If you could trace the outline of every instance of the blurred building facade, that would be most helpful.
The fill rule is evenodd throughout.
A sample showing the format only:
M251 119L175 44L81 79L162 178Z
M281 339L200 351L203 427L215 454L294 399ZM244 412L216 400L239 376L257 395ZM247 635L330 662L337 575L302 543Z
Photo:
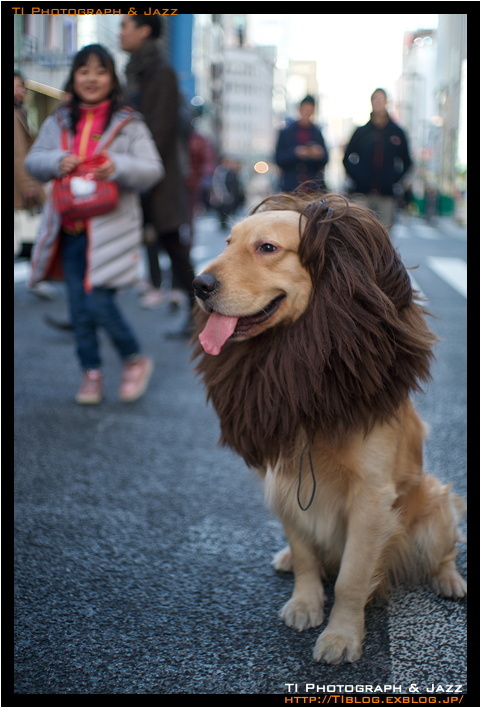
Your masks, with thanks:
M221 150L240 161L253 165L271 152L274 136L272 108L273 74L273 63L260 48L231 47L224 50L224 69L222 81L222 131Z
M14 44L14 68L22 73L26 80L27 89L26 103L31 131L36 133L44 119L53 111L63 96L63 86L67 77L71 59L77 48L78 18L66 15L42 15L14 15L13 20Z
M296 116L298 111L298 106L301 100L308 94L313 95L318 104L318 89L317 62L313 61L301 61L289 60L286 78L287 95L286 106L288 115Z
M210 134L218 154L233 158L240 164L243 178L249 180L258 161L271 158L275 136L274 104L273 100L276 57L276 47L254 46L251 40L247 16L242 14L194 15L193 64L195 68L197 100L202 107L203 130Z
M430 210L442 214L453 214L461 221L465 220L467 192L466 88L467 62L467 15L457 15L439 14L437 30L420 30L404 34L403 70L399 81L398 98L399 118L409 137L415 163L412 188L415 204L422 214Z
M441 199L444 197L455 202L454 206L460 218L464 217L467 195L467 141L466 137L467 109L467 14L440 14L438 26L438 55L436 73L435 97L440 118L441 135L438 148L438 191Z
M436 65L437 53L437 32L432 29L420 29L414 32L405 32L403 44L403 60L402 73L398 83L397 108L401 125L407 134L414 163L413 171L409 178L411 182L414 202L418 210L424 213L432 191L436 189L437 173L437 144L439 140L439 122L435 102Z

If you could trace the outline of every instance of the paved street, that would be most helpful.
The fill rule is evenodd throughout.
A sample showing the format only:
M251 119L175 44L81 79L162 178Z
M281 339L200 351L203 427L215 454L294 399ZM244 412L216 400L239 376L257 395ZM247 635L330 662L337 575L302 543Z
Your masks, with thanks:
M43 319L47 314L62 320L67 316L62 284L55 285L55 301L39 300L25 289L25 264L15 264L15 316L15 692L23 695L21 706L35 705L25 694L285 694L292 683L303 696L308 682L320 686L380 686L400 687L405 694L414 683L422 694L433 685L466 687L466 603L438 599L429 587L397 588L386 605L367 609L367 634L363 658L355 664L332 667L314 663L311 654L319 629L298 634L279 621L276 613L290 595L293 577L275 573L270 564L271 556L285 544L281 525L266 509L259 481L236 455L217 446L218 423L193 373L186 341L165 339L165 333L180 326L182 317L163 306L156 310L141 310L135 289L121 294L119 299L156 366L146 397L131 405L116 400L121 366L107 340L103 340L107 397L99 407L80 407L73 400L80 379L70 334L49 328ZM430 226L420 219L406 217L393 228L393 238L411 272L434 317L430 324L440 338L432 381L415 401L432 431L426 447L426 469L451 484L456 492L466 495L466 231L447 219ZM193 256L199 269L224 247L223 238L213 215L199 219ZM459 567L466 574L466 545L460 545ZM327 586L327 614L332 606L332 583Z

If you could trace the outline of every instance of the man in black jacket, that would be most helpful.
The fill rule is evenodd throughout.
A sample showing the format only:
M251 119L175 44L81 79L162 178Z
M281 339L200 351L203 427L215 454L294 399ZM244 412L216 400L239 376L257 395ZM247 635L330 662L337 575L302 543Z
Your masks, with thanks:
M343 162L346 172L352 183L350 190L354 199L364 204L376 214L383 225L389 228L393 225L395 197L402 194L400 182L412 165L406 134L390 117L386 109L387 99L386 92L382 89L376 89L371 97L372 110L370 122L355 130L346 149Z

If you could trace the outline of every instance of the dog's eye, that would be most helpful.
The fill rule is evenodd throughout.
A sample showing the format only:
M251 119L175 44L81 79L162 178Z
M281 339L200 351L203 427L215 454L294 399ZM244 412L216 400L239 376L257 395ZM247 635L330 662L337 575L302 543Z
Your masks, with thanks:
M261 252L262 253L273 253L277 251L278 249L276 246L270 243L264 243L259 246L258 245L257 251Z

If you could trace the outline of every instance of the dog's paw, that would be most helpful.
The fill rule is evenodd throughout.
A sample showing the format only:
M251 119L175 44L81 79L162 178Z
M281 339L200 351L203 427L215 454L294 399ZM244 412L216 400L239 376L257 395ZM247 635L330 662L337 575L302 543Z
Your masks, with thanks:
M272 564L275 570L283 572L293 572L293 563L291 551L289 544L287 546L275 554L272 561Z
M305 599L292 597L282 608L279 615L286 625L298 631L302 631L322 624L324 616L323 607L323 598L322 597Z
M456 569L444 569L435 576L432 581L432 586L437 594L443 597L457 599L463 598L467 592L467 583L458 572Z
M362 638L357 637L355 632L342 632L326 629L319 637L315 645L313 653L314 660L328 664L338 664L346 662L351 663L357 661L362 656Z

